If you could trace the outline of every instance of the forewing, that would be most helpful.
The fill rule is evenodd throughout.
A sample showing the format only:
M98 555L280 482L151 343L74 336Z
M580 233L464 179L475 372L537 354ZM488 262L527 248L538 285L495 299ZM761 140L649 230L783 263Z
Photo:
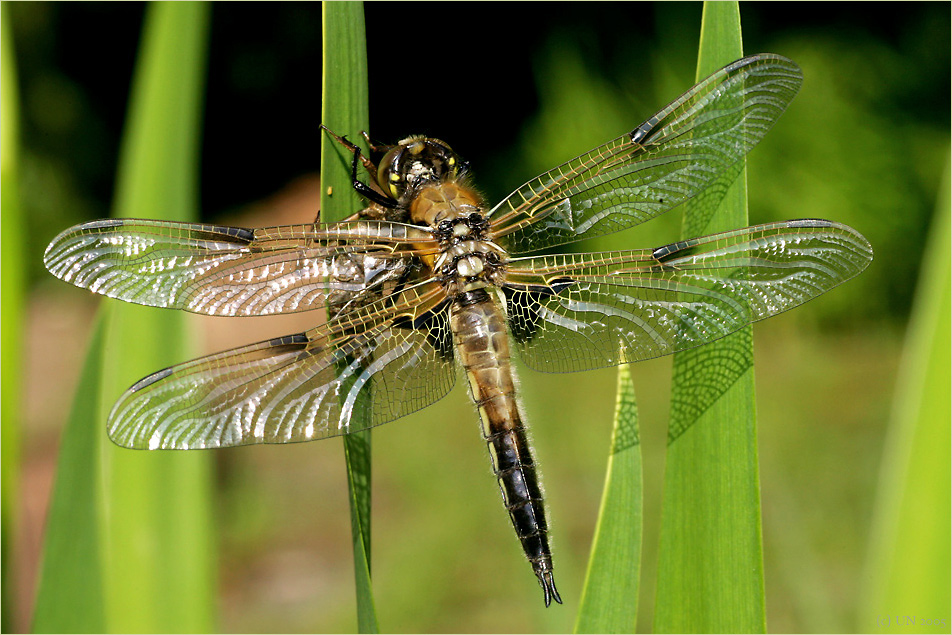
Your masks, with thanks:
M72 284L106 296L149 306L176 308L209 315L230 316L268 315L323 308L327 302L342 305L353 299L374 300L374 294L386 281L401 277L414 264L408 241L424 245L435 244L429 233L410 226L379 221L352 221L327 226L303 225L263 228L254 230L224 226L142 220L110 219L90 222L70 228L55 238L47 248L43 261L52 274Z
M332 437L390 421L422 408L444 396L456 382L452 351L438 350L432 343L445 340L446 316L427 319L425 328L401 328L399 316L410 316L402 322L409 327L415 310L422 313L440 301L441 291L435 285L420 292L405 293L399 302L381 301L371 306L348 313L348 319L297 334L261 342L176 365L144 378L124 393L110 413L107 426L110 438L121 446L143 449L183 449L224 447L264 443L289 443Z
M683 241L651 250L562 255L513 259L508 270L506 288L508 320L522 357L529 367L546 372L578 371L653 358L702 345L736 331L746 325L800 305L860 273L872 261L872 248L860 234L847 226L824 221L808 220L764 225Z
M634 130L549 171L523 185L491 210L493 236L512 253L525 253L625 229L655 217L685 202L711 184L718 175L747 154L764 136L796 94L802 82L802 71L791 61L778 55L762 54L740 59L708 77Z

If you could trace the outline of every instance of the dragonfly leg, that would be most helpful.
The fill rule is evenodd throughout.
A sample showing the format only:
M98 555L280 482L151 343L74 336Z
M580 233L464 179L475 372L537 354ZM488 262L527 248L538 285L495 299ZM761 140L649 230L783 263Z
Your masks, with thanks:
M365 131L361 131L360 134L365 140L371 152L383 154L390 150L393 146L382 143L376 142L370 138L369 134Z
M362 164L372 178L372 182L376 182L376 167L369 159L364 156L359 147L342 136L335 133L321 123L322 128L339 143L353 153L351 168L351 178L352 186L357 193L374 203L391 210L397 206L396 201L363 182L357 177L358 165Z

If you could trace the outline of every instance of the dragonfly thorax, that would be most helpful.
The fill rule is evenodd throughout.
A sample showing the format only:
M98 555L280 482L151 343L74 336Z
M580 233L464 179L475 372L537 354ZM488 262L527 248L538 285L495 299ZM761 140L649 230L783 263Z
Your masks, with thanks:
M453 296L466 291L493 285L501 285L505 276L505 267L508 257L504 249L489 240L464 240L451 245L441 252L434 263L434 269L437 278L447 291L448 295Z
M413 223L426 226L434 230L439 230L441 223L475 215L483 216L483 205L480 196L472 189L456 181L447 181L439 183L429 184L420 189L409 204L410 217Z
M459 205L459 201L473 200L466 197L467 190L454 184L443 184L438 187L427 189L431 195L428 200L442 200L442 204L433 204L430 209L439 220L431 227L435 236L440 242L441 250L432 267L437 277L451 297L457 293L487 286L501 284L508 255L506 251L489 239L489 222L478 207L467 202Z

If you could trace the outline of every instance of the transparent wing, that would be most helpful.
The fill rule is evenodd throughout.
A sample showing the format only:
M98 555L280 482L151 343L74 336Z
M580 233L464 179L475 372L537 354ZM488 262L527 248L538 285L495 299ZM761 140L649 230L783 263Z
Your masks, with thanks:
M353 221L325 226L305 225L247 229L223 226L143 220L111 219L90 222L70 228L53 239L43 258L49 271L64 281L106 296L143 305L181 309L206 315L243 316L276 314L323 308L326 303L341 305L358 298L374 295L385 283L404 276L412 266L411 252L405 250L409 240L422 247L436 245L428 231L406 225L376 221Z
M440 287L432 284L403 292L395 304L390 298L348 313L346 318L303 333L274 339L201 358L167 368L141 380L124 393L110 413L107 426L110 438L121 446L143 449L186 449L307 441L343 434L396 419L424 407L444 396L456 381L451 346L444 345L450 335Z
M553 169L523 185L491 210L493 236L512 253L524 253L624 229L658 216L701 192L722 172L747 154L764 136L796 94L803 80L799 67L787 58L767 53L743 58L712 74L633 131Z
M595 253L519 258L510 263L505 290L509 323L525 363L534 369L551 372L579 371L652 358L695 347L725 336L750 323L800 305L860 273L872 259L872 249L863 236L847 226L824 221L808 220L764 225L679 242L652 250Z

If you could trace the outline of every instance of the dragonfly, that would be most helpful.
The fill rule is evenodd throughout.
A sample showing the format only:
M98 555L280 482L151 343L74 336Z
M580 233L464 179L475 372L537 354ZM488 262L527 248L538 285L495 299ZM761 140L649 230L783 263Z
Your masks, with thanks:
M812 299L862 272L872 260L872 248L864 237L846 225L820 219L777 222L683 240L652 249L538 255L546 249L622 230L656 217L698 196L739 162L762 139L798 92L803 76L795 62L775 54L757 54L737 60L712 74L634 129L529 181L491 208L472 187L469 165L443 141L425 136L409 137L392 146L369 145L383 158L373 163L356 144L329 132L352 153L352 182L368 205L342 221L258 228L129 219L96 220L69 228L55 238L45 252L45 267L64 281L108 297L139 304L217 316L258 316L323 310L323 320L312 329L179 363L141 379L122 395L107 417L108 436L119 446L144 450L217 448L252 444L301 442L347 434L398 419L432 404L450 391L459 374L465 375L509 519L542 590L545 604L562 601L555 584L546 511L512 361L514 349L528 368L546 372L581 371L649 359L700 346Z

